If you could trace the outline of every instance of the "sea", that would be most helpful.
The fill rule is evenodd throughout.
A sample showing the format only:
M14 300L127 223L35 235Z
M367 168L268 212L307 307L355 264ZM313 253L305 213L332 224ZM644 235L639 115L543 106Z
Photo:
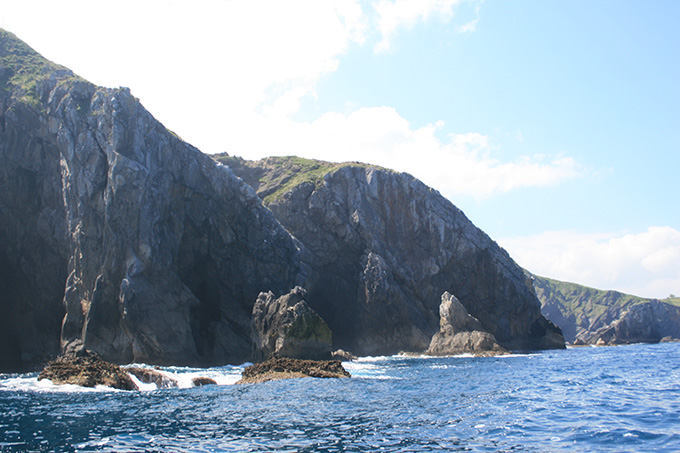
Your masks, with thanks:
M169 367L163 370L177 375L181 388L158 389L152 384L143 385L142 391L121 391L103 387L88 389L36 380L37 374L0 374L0 452L56 451L61 452L369 452L479 451L490 452L680 452L680 343L607 347L586 347L494 357L415 357L409 356L367 357L343 364L353 376L347 379L296 379L235 386L245 365L202 369ZM197 376L213 377L219 385L190 388L190 380Z

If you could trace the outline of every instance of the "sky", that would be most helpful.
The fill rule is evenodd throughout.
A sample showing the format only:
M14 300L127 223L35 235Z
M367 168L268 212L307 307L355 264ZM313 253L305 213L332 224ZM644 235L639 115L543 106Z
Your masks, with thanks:
M196 0L72 1L0 0L0 27L12 32L40 53L99 86L126 87L167 127L206 153L226 152L252 160L273 155L294 155L331 161L361 161L410 173L443 194L512 255L520 265L538 275L652 298L680 295L680 27L680 1L577 0L406 0L214 1Z

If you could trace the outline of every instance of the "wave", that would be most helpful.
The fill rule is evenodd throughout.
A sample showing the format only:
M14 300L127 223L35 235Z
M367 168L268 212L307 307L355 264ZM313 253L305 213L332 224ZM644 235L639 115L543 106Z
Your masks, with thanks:
M171 379L177 382L179 389L194 388L193 379L200 377L212 378L219 386L234 385L241 377L241 373L248 364L210 368L172 367L160 367L144 364L135 363L130 365L138 368L153 369L167 375ZM10 374L0 375L0 391L39 392L67 393L88 392L113 392L122 391L107 386L85 387L69 384L55 384L49 379L38 380L38 373L29 373L25 374ZM131 378L135 383L140 391L154 391L159 389L156 384L142 382L130 373Z

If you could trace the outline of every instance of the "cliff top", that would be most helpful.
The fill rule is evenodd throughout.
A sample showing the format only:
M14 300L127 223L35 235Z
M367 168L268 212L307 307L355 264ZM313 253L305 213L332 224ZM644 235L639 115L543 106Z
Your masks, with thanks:
M590 318L597 318L606 311L617 307L622 309L630 306L649 301L649 299L610 290L601 290L574 283L560 281L544 277L532 275L537 294L540 300L544 303L548 299L556 301L573 313L578 314L582 313Z
M70 80L82 80L71 71L46 59L10 32L0 29L0 90L11 92L14 97L23 102L37 107L40 103L40 98L38 87L42 81L51 80L62 82Z
M244 181L254 188L265 204L271 203L293 188L305 182L310 182L317 186L321 184L325 176L330 173L344 167L379 168L386 171L393 171L372 165L356 162L335 163L292 156L269 157L256 161L251 161L224 153L211 156L216 160L234 169Z

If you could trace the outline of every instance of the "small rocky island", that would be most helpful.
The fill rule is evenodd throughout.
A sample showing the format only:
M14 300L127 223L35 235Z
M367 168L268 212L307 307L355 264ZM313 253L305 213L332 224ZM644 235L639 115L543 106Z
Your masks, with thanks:
M337 360L304 360L274 356L266 361L246 367L242 374L242 379L236 383L239 384L260 383L275 380L310 377L323 378L347 378L351 377L350 373L346 371L341 362Z

